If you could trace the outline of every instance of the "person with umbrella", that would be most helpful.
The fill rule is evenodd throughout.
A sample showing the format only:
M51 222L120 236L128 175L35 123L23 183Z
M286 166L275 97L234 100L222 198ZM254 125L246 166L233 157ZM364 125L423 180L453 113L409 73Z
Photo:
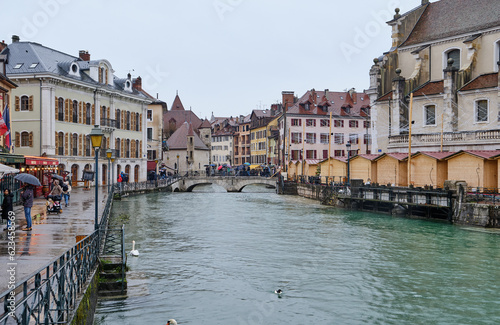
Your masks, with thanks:
M27 184L23 191L21 191L21 197L23 201L24 213L25 213L26 223L27 223L25 228L22 229L25 231L31 231L32 229L31 209L33 205L33 197L34 199L33 187L31 184Z
M10 190L6 188L4 191L4 199L2 203L2 219L6 219L7 221L7 227L3 230L10 230L8 229L12 227L11 214L13 213L8 213L13 211L13 195Z
M21 192L21 198L23 201L24 211L27 224L25 228L22 229L25 231L31 231L32 229L31 209L33 205L34 192L33 191L33 186L40 186L41 184L38 179L34 176L30 174L26 173L21 173L13 177L22 182L27 183L26 187Z

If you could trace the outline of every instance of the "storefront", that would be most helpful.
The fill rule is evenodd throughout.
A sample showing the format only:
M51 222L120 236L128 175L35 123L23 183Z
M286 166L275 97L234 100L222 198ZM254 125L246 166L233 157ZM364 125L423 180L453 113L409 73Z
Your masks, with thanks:
M13 174L7 174L2 177L0 184L1 193L0 196L0 202L3 202L3 189L9 189L14 196L13 199L13 203L17 203L19 200L19 194L20 182L14 179L15 175ZM0 163L20 170L22 166L24 166L25 161L25 157L22 155L18 155L6 153L0 153Z
M39 196L44 195L50 191L50 183L51 177L50 175L54 173L57 174L59 170L59 163L57 159L53 158L43 157L29 156L25 156L25 160L24 167L21 168L21 172L29 173L37 177L42 185L43 186L36 187L35 193L35 197Z

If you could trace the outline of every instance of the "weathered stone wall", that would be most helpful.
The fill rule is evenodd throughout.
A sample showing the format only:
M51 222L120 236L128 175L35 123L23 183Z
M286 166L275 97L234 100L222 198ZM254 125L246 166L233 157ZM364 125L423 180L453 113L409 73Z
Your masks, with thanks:
M92 325L94 320L94 316L97 303L98 293L98 273L98 267L94 272L90 279L86 288L83 294L79 296L79 299L76 304L78 307L72 316L69 320L68 324L75 325Z
M462 203L457 209L453 217L453 222L457 224L464 225L478 226L485 227L493 227L497 228L500 227L500 206L482 204L472 203Z

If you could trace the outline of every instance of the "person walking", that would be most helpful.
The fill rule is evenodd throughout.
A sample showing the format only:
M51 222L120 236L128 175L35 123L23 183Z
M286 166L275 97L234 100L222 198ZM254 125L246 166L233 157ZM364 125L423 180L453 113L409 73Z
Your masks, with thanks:
M117 181L119 185L120 191L122 191L122 185L123 179L121 175L122 174L120 174L117 179Z
M21 197L23 201L24 210L26 221L27 223L25 228L22 229L25 231L31 231L32 229L31 209L33 205L33 200L34 196L33 192L33 188L29 183L21 193Z
M6 219L7 221L7 225L5 229L3 230L9 230L13 224L12 223L10 217L9 212L13 211L13 195L9 189L5 189L4 192L4 198L1 206L2 208L2 219Z
M63 192L62 191L62 195L65 201L65 207L67 207L70 196L71 186L69 182L69 178L67 177L63 182L61 187Z

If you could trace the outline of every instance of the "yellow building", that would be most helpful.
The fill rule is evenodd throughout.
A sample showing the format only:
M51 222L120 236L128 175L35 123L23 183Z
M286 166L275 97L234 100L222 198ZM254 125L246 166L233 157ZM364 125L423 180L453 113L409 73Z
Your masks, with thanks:
M253 111L250 117L250 140L251 164L250 168L255 168L263 164L267 164L267 127L268 123L272 120L271 110L253 110Z
M385 153L375 159L377 164L376 168L377 172L377 182L382 185L389 184L393 186L407 186L407 153Z
M331 180L335 182L345 181L347 174L347 159L344 157L337 157L329 159L331 160L326 159L320 162L321 170L321 176L325 177L329 175Z
M469 151L460 151L446 158L448 162L448 179L453 180L461 180L465 181L469 187L479 187L494 188L498 187L498 160L494 158L499 155L500 151L473 150Z
M448 162L445 158L455 153L450 152L418 152L412 155L411 164L411 183L417 187L422 187L427 185L442 188L444 184L444 181L448 179Z
M377 162L374 160L381 155L373 154L362 154L351 158L350 163L350 179L362 179L364 183L368 182L375 183L377 182Z

